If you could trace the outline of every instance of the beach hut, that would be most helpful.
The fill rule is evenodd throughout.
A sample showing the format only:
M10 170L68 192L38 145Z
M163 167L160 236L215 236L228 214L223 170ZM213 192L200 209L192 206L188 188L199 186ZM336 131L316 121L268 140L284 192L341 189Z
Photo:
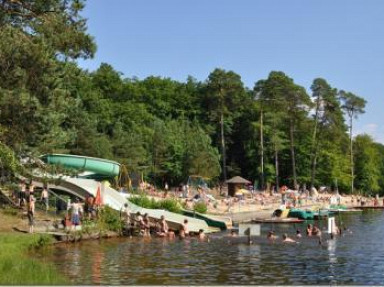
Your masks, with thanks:
M236 176L232 178L226 181L226 182L228 185L228 195L234 197L236 194L237 190L243 189L245 185L247 185L251 184L251 182L239 176Z

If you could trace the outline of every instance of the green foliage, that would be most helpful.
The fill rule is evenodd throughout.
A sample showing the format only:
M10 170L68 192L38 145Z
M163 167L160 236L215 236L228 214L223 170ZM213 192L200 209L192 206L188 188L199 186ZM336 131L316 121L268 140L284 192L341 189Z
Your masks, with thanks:
M15 216L17 216L19 214L19 210L15 209L16 208L5 206L7 207L2 208L1 212L6 215Z
M365 194L369 194L376 193L380 191L380 184L379 186L380 178L383 176L380 172L380 168L382 160L382 155L380 155L379 151L375 145L371 137L367 135L358 135L355 139L355 164L356 176L355 180L356 188Z
M181 206L180 202L176 199L165 199L159 201L159 206L158 208L167 210L168 211L176 213L181 213Z
M196 202L193 207L193 210L199 213L203 213L202 214L206 213L208 209L206 204L203 202Z
M0 285L61 285L68 284L68 280L62 277L57 270L35 258L35 254L30 251L45 246L50 243L51 239L49 236L36 235L6 234L2 234L0 237Z
M358 140L355 169L356 175L352 176L353 161L347 155L354 151L348 143L347 127L344 117L349 117L351 128L353 119L363 112L367 101L353 94L331 87L325 79L316 78L311 85L312 102L304 89L282 71L272 71L267 79L257 80L253 90L248 90L237 73L217 68L213 70L204 82L190 77L184 82L162 77L150 76L144 79L126 78L111 65L104 63L92 73L82 70L74 60L93 56L96 49L92 36L87 33L86 20L81 15L85 1L74 0L20 1L4 0L0 7L0 168L2 177L19 172L18 156L39 155L50 152L69 153L117 160L126 167L126 174L141 173L153 183L177 185L192 174L218 181L220 173L245 176L251 180L260 179L261 163L261 127L263 131L265 182L286 184L293 188L294 182L332 185L337 180L341 191L347 191L355 178L358 189L384 190L383 171L383 152L378 153L376 167L371 162L371 142ZM359 169L369 166L372 178ZM261 115L265 119L261 125Z
M33 241L29 244L29 248L32 249L37 249L48 246L48 245L52 244L53 240L52 236L51 236L47 234L41 234L37 236L34 236Z
M181 213L181 206L180 202L176 199L173 198L160 200L157 201L152 198L151 200L148 196L144 195L146 194L140 194L142 195L132 197L128 200L131 202L141 207L151 209L164 209L168 211L177 213Z
M98 213L98 217L97 224L101 230L106 231L108 230L117 232L121 232L123 225L121 218L120 220L119 212L115 210L108 206L103 206L99 211Z

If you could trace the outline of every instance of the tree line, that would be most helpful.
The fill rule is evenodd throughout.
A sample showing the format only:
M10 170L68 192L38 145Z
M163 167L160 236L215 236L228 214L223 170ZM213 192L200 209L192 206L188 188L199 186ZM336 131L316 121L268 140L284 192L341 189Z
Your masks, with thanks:
M28 155L39 155L47 153L68 153L112 159L123 164L125 172L141 173L154 183L168 182L174 185L186 180L189 175L201 175L217 183L237 174L256 181L259 188L287 185L293 188L299 185L315 186L326 185L347 192L377 193L384 190L384 147L367 135L352 137L354 120L365 111L366 100L350 92L333 87L323 78L314 79L309 92L282 71L272 71L266 79L255 79L254 87L246 87L237 73L217 68L202 82L190 76L183 82L164 77L127 78L105 62L95 71L91 72L81 69L75 60L81 58L86 59L95 56L96 46L93 37L87 33L86 20L80 15L85 1L73 0L2 0L0 4L0 163L3 171L15 172L19 158Z

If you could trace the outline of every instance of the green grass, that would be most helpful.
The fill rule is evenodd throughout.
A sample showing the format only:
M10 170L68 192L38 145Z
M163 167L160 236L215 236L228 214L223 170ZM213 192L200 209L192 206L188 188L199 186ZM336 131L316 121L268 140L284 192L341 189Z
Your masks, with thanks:
M52 267L42 260L33 258L34 250L41 248L50 242L50 238L46 236L25 234L0 233L0 285L59 285L68 284L68 281L62 276Z

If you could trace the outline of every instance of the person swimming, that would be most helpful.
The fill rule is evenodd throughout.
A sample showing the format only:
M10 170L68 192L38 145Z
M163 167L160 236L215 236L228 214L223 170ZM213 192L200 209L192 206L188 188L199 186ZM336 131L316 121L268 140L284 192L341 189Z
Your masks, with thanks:
M282 239L283 237L283 242L294 243L296 243L296 241L289 237L288 236L286 233L284 233Z
M277 239L277 237L274 232L275 231L269 231L267 237L269 240L273 240Z
M198 235L198 239L201 240L205 240L206 238L206 236L203 229L200 229Z
M312 230L313 228L311 224L308 224L306 230L307 236L312 236Z

